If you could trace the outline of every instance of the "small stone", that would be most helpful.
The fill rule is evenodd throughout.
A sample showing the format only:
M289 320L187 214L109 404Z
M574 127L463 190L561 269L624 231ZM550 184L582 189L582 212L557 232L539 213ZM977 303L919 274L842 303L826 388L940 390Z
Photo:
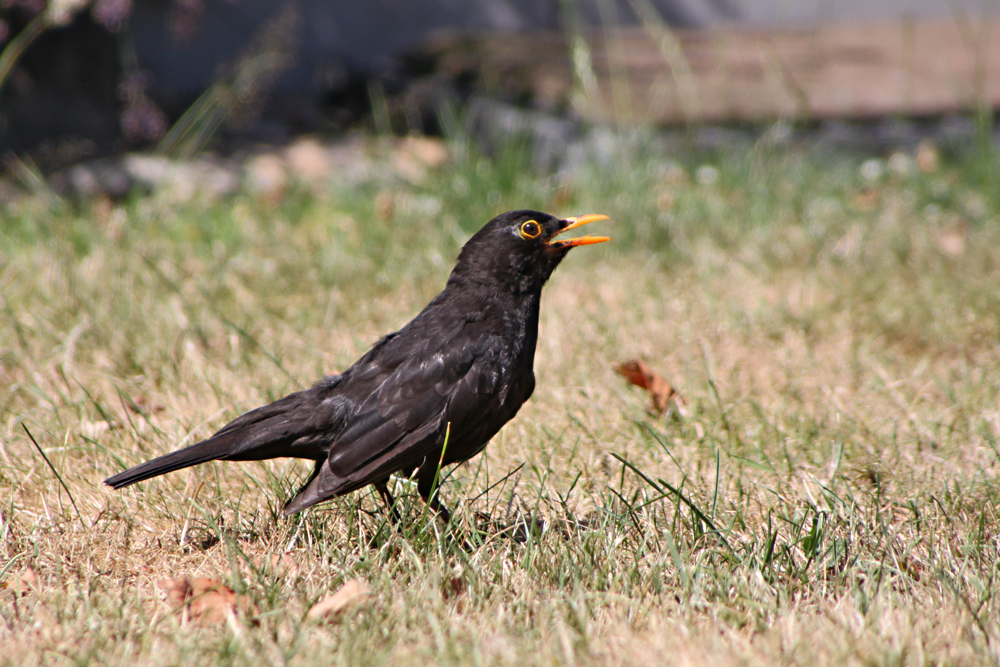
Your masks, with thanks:
M305 137L296 141L286 149L285 156L289 169L295 178L314 187L329 182L332 165L330 157L327 151L315 138Z
M447 147L442 140L426 137L410 137L405 138L398 142L392 152L391 163L393 168L400 177L414 184L421 184L426 180L429 171L438 168L446 163L450 159Z
M288 176L285 166L285 162L279 156L272 154L264 154L255 156L247 160L244 169L246 187L253 193L266 199L275 200L280 199L285 193L288 186Z
M436 169L447 163L450 157L446 143L439 138L410 136L402 140L400 149L409 153L419 162L431 169Z

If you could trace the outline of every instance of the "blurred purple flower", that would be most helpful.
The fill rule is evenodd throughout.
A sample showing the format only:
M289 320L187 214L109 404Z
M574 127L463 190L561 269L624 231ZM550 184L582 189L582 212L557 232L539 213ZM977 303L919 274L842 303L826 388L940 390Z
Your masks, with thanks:
M152 82L152 78L149 73L141 71L137 71L124 76L118 86L117 94L119 99L127 103L140 96L144 95L145 91L149 88Z
M0 8L9 9L18 8L30 16L34 16L45 10L47 4L46 0L0 0Z
M118 32L129 15L132 9L132 0L97 0L91 9L91 14L94 21L104 26L111 32Z
M166 134L168 122L165 115L154 102L146 96L146 91L151 84L151 76L144 72L138 72L125 76L118 88L119 97L124 103L124 108L121 113L120 120L123 134L128 142L133 144L158 142Z
M180 41L184 41L190 38L197 31L198 23L204 8L203 0L175 0L168 17L168 23L169 29L174 38Z
M141 143L154 143L163 138L167 130L167 120L163 112L148 98L143 98L125 108L121 115L122 129L127 141L134 144Z

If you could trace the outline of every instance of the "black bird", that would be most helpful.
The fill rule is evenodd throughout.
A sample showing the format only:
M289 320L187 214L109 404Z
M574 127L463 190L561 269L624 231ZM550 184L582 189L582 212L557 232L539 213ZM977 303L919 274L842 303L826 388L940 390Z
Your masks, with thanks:
M416 472L417 488L423 499L447 521L450 513L431 494L440 468L475 456L530 397L536 385L533 370L542 286L572 247L608 241L608 237L590 236L558 240L556 235L608 216L590 215L560 219L538 211L521 210L504 213L490 221L464 245L444 290L401 330L387 335L342 374L325 377L312 387L241 415L208 439L130 469L104 481L116 489L172 471L214 460L245 461L293 457L315 460L315 468L310 478L283 510L289 515L373 483L396 519L394 502L386 484L392 474Z

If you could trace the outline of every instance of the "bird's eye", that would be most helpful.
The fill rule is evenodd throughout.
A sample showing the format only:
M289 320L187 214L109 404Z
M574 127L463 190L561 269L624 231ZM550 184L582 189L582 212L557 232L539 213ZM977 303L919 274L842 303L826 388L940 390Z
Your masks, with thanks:
M520 235L526 239L533 239L538 237L541 232L541 227L535 220L530 220L523 223L520 228Z

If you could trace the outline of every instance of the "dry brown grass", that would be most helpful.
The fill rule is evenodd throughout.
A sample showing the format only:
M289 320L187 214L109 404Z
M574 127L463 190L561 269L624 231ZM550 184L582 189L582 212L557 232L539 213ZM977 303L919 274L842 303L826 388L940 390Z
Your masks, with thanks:
M30 200L10 209L0 257L0 429L0 662L8 664L630 664L988 665L1000 660L997 461L1000 430L1000 229L993 203L971 218L962 203L977 193L963 164L911 181L880 184L873 209L852 175L817 167L818 180L795 183L802 166L777 159L766 168L794 185L772 202L752 174L715 187L647 181L622 201L612 178L604 190L579 182L572 211L613 213L617 245L576 251L556 274L544 297L535 397L479 458L458 469L443 486L468 549L411 503L401 532L388 529L373 494L362 491L288 520L277 512L305 471L301 463L212 464L166 476L116 494L99 484L110 473L211 433L228 419L347 365L379 335L402 324L440 288L467 222L462 198L447 199L432 224L413 202L427 194L397 185L395 213L384 225L366 224L371 193L291 200L285 207L263 210L248 200L177 208L144 198L126 206L50 212ZM184 575L215 578L252 597L262 613L214 628L184 627L154 586L159 579ZM656 419L646 414L647 399L614 373L614 364L639 356L674 382L687 400L687 415ZM328 625L305 620L308 608L352 577L370 582L372 600ZM504 523L526 515L546 520L546 529L521 540L469 533L478 511ZM944 210L928 208L923 190L945 181L954 196ZM68 486L80 513L23 432L28 426ZM545 193L517 183L500 194L543 206ZM439 192L475 175L458 168L440 175ZM665 211L644 207L666 188L677 203Z

